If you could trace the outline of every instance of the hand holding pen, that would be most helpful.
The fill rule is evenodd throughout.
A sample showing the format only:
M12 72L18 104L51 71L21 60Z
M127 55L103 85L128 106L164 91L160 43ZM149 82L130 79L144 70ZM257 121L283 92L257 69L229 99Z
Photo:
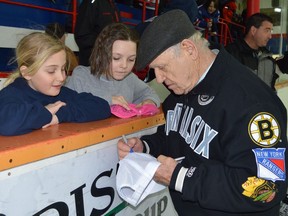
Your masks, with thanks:
M133 147L131 147L128 145L128 141L125 135L122 135L123 140L130 148L130 152L129 150L130 153L134 152L133 149Z
M117 146L118 152L118 156L120 160L124 158L128 153L133 152L143 152L144 147L143 147L144 145L140 138L136 137L131 137L128 139L127 139L124 134L121 139L118 140Z

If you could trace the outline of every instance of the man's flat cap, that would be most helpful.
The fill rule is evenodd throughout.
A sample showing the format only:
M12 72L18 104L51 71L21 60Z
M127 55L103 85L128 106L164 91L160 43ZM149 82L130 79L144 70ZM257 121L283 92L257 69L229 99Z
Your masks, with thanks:
M167 12L155 18L148 26L143 33L140 40L138 50L137 52L136 67L137 70L141 70L149 64L158 56L164 51L170 47L193 35L196 31L192 23L187 15L184 11L177 9Z

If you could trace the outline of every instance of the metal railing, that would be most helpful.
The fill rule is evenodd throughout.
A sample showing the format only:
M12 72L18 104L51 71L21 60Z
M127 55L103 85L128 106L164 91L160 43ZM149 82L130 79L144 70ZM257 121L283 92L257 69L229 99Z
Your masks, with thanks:
M51 11L52 12L64 14L71 15L72 17L72 32L74 32L75 28L76 21L77 15L77 0L71 0L72 8L72 10L71 11L63 10L52 8L42 6L31 4L25 3L9 0L0 0L0 3L4 3L8 4L21 6L31 8L47 11Z
M159 4L159 0L138 0L138 2L142 4L142 21L143 23L146 19L147 9L147 7L149 7L153 8L154 12L154 16L158 16Z
M244 35L245 31L245 27L244 26L237 23L226 20L222 18L220 18L218 24L217 22L218 28L218 32L216 36L217 36L219 40L218 42L223 45L226 46L227 44L235 41L239 35L238 36L234 34L234 30L236 29L238 34L240 33L240 34ZM204 34L206 39L209 39L210 33L210 32L206 29Z
M70 15L72 16L72 33L74 33L77 16L77 0L71 0L72 7L71 11L63 10L52 8L42 6L31 4L26 3L18 2L14 0L0 0L0 3L4 3L8 4L21 6L31 8L58 13ZM153 8L154 12L154 15L157 16L158 14L159 4L159 0L137 0L138 2L142 4L142 22L146 21L147 7L149 7ZM128 22L124 22L129 25L133 25L135 24ZM124 12L122 12L122 14L127 14ZM121 15L121 10L120 13Z

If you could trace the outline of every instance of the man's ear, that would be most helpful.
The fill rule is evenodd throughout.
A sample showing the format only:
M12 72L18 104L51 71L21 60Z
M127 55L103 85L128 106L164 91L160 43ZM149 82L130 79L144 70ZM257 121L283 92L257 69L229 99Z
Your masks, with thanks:
M186 39L182 40L181 44L181 48L190 56L194 59L196 59L198 55L198 50L194 43L194 42L189 39Z
M255 34L257 30L258 29L254 26L253 27L252 25L250 30L252 35L256 35Z
M27 81L31 79L31 76L27 74L27 71L28 67L23 65L20 67L20 72L23 78L24 77Z

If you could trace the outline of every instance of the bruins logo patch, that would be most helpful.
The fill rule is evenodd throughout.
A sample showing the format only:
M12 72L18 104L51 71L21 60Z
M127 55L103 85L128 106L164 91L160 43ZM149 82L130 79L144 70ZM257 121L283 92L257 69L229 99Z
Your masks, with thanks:
M248 132L250 137L254 143L262 147L269 147L273 146L279 141L280 135L280 126L275 117L269 113L262 112L257 114L253 117L249 123L248 128Z

